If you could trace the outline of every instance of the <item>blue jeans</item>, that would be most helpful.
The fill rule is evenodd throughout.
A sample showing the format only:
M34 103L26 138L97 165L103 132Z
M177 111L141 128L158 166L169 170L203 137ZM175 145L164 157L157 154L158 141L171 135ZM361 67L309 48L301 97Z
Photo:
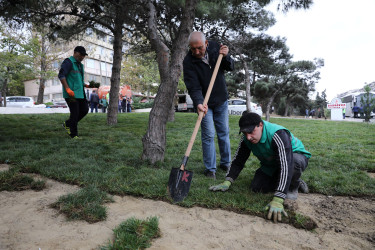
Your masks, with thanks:
M91 103L91 113L93 113L94 108L95 110L95 112L98 113L98 103Z
M213 109L209 108L207 113L202 120L201 127L201 136L202 142L203 158L204 164L207 170L214 172L216 172L216 152L214 139L215 135L215 128L216 130L220 154L220 165L230 166L231 162L231 156L229 134L228 107L228 102L226 101L221 105L214 108Z

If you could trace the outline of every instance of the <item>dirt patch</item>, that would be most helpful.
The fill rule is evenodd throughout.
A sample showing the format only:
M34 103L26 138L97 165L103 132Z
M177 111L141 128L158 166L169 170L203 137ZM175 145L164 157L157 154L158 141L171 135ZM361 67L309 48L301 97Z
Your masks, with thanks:
M347 197L336 197L311 194L301 194L291 209L298 213L309 216L318 223L318 228L313 232L295 228L286 224L275 224L262 218L221 210L214 210L196 207L188 209L160 201L135 198L130 196L114 197L115 202L108 204L108 217L106 221L92 224L80 221L67 221L64 215L49 207L60 196L77 191L78 187L61 183L46 178L47 188L39 192L28 190L20 192L0 192L0 249L96 249L110 240L114 236L112 230L122 222L133 216L140 219L144 219L151 216L158 216L162 236L153 241L151 249L304 249L375 249L375 198L364 199Z

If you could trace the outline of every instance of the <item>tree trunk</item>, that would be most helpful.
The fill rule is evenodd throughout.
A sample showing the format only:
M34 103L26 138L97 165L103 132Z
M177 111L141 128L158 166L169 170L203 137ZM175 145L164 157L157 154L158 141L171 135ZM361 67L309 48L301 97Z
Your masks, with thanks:
M289 97L286 98L286 104L284 114L285 117L289 116L288 115L288 113L290 105L290 101L287 100L288 98Z
M173 122L175 119L175 112L174 103L172 100L172 105L169 111L168 118L168 122Z
M245 76L246 92L246 110L249 112L251 112L251 93L250 89L251 85L251 78L247 63L246 62L244 59L242 54L241 53L240 57L242 61L243 67L245 72Z
M275 98L279 92L279 90L277 90L277 92L276 90L270 98L268 104L267 102L266 113L266 121L269 121L270 117L270 110L273 102Z
M40 77L40 81L38 94L37 101L38 104L42 104L44 102L43 97L44 99L44 92L46 79L47 63L47 54L46 50L47 50L45 42L45 37L42 33L41 40L41 63L40 70L41 68Z
M7 88L8 90L7 84L7 80L8 82L7 78L5 78L3 83L2 94L4 105L5 108L7 105L6 99L7 93Z
M116 14L114 29L113 36L114 34L113 51L114 49L113 58L113 62L111 80L111 86L109 98L109 102L107 118L107 125L113 125L117 124L118 104L119 99L120 81L121 64L122 58L122 49L123 43L122 38L123 34L122 29L123 23L124 21L122 17L123 14L118 10Z
M173 99L177 89L178 82L182 69L182 63L187 46L187 40L189 35L192 30L193 23L195 16L195 7L198 0L186 0L181 24L179 30L178 37L173 40L172 50L173 52L171 56L168 47L162 42L157 29L156 11L155 7L151 1L147 1L147 5L149 13L148 18L148 37L152 47L156 52L161 82L151 111L149 117L149 122L148 129L142 140L143 144L143 150L142 159L150 161L152 164L164 160L166 141L166 125L169 115L169 111L173 105Z

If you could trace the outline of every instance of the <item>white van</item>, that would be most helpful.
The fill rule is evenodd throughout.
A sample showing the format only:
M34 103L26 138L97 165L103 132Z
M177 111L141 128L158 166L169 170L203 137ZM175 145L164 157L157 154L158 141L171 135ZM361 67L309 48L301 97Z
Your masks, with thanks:
M240 99L231 99L229 100L228 101L228 111L229 115L242 115L243 112L246 111L246 100ZM260 117L263 114L261 106L255 103L251 102L250 104L251 112L257 113Z
M7 97L6 98L6 103L7 107L17 107L21 108L30 107L34 107L35 105L32 97L20 96L9 96Z

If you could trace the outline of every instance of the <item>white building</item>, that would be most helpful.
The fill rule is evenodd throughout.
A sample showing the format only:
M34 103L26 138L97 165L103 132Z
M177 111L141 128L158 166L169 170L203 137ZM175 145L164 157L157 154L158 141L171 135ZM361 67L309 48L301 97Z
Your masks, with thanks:
M44 92L44 103L54 101L59 101L63 100L62 91L62 86L57 76L61 64L64 59L73 55L73 51L76 46L80 45L85 47L88 55L83 61L85 73L84 79L86 83L92 81L99 82L101 86L110 85L110 80L112 71L113 53L112 36L101 33L95 32L92 30L87 30L85 38L83 41L71 42L65 45L67 51L59 62L54 62L53 66L56 70L56 76L52 79L46 81ZM36 102L39 89L39 79L24 81L25 91L25 95L32 97Z

